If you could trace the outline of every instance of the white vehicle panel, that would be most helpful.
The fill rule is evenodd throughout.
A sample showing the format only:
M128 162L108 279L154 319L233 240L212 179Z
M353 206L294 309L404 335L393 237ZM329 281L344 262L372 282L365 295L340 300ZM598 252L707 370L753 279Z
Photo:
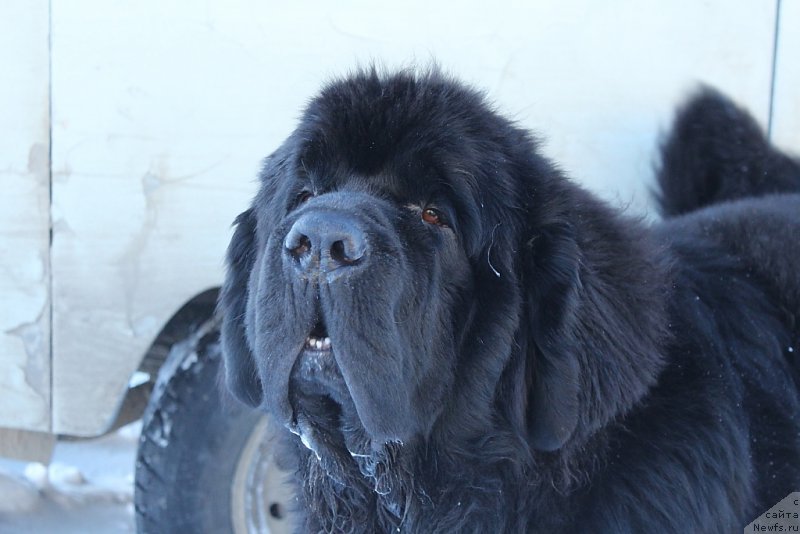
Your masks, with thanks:
M800 156L800 0L782 0L778 30L775 85L774 90L773 113L771 128L772 139L780 146L796 156Z
M52 431L91 436L109 427L133 372L160 329L185 301L222 281L224 251L234 216L246 206L257 186L255 179L261 159L275 149L292 129L305 102L328 79L376 59L390 67L437 60L448 71L484 89L502 111L545 136L543 151L561 164L570 176L635 214L654 215L648 197L658 136L667 126L676 103L701 82L713 85L748 107L765 126L768 122L777 1L683 0L667 3L655 0L502 2L491 5L471 0L457 6L413 0L392 6L352 0L333 4L320 1L285 3L241 0L222 3L77 0L52 4L52 360ZM29 359L10 329L40 316L39 331L45 333L47 286L46 246L29 251L30 258L45 256L45 274L26 268L31 283L30 309L16 305L10 319L3 315L2 342L17 347L0 361L9 389L0 389L0 403L33 413L23 428L47 427L46 402L40 393L27 396L20 369ZM32 210L42 225L36 236L47 230L47 207ZM775 121L774 130L783 139L797 128ZM27 190L15 194L20 198L47 198L45 181L36 196ZM5 22L13 35L21 34L19 21ZM47 117L44 104L30 116ZM46 26L46 3L37 20ZM13 170L25 162L10 161L4 164ZM3 212L2 221L19 221Z

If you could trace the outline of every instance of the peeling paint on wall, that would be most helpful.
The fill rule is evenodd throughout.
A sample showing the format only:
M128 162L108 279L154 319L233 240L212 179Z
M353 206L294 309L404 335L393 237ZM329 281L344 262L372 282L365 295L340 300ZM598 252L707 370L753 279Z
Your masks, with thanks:
M29 173L35 176L40 180L44 180L49 185L49 150L46 144L42 143L33 143L29 151L27 168Z
M140 284L141 267L140 263L147 244L158 223L158 205L157 192L162 183L155 171L150 169L141 178L142 193L144 198L145 212L144 220L139 230L130 240L130 244L119 261L125 292L125 300L126 320L131 332L134 337L151 336L157 332L157 326L152 318L149 321L147 317L136 317L135 308L136 294ZM166 167L162 161L161 168Z
M0 201L0 300L3 304L0 308L0 426L47 432L50 428L51 375L50 370L49 224L50 187L49 180L49 3L45 0L7 0L0 4L0 33L6 41L0 53L4 74L15 83L0 84L0 178L4 186Z
M43 331L42 319L43 309L39 316L32 322L23 323L13 328L5 330L5 334L20 338L26 355L24 369L25 381L32 390L43 399L47 399L49 394L49 352L45 344L49 342L46 336L49 332ZM49 305L44 308L49 309Z

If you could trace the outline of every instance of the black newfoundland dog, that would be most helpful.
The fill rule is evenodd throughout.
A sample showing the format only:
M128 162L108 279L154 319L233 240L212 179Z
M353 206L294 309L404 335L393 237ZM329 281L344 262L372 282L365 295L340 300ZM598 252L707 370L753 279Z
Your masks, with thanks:
M800 165L770 147L753 120L718 94L704 90L682 110L663 148L659 199L667 220L651 225L626 217L563 176L538 150L530 134L494 112L479 93L437 72L384 74L369 69L328 85L308 106L296 130L264 164L259 195L239 218L228 256L229 271L221 297L226 381L237 397L272 414L282 430L283 458L296 472L299 532L418 532L422 533L579 532L735 532L800 486L800 194Z

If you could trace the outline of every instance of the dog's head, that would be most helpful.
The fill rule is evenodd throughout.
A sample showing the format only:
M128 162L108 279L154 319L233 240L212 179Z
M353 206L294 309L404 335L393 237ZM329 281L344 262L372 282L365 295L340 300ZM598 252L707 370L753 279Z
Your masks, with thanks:
M447 412L459 412L462 426L488 424L486 410L497 409L526 429L535 447L553 450L569 439L579 421L581 365L571 333L579 297L581 254L572 222L564 216L569 194L557 172L537 154L530 136L493 112L479 94L437 73L381 75L371 70L331 84L308 106L295 133L265 162L261 188L250 209L240 215L228 255L229 271L221 296L226 379L231 390L246 403L264 406L320 456L369 454L371 449L427 435Z

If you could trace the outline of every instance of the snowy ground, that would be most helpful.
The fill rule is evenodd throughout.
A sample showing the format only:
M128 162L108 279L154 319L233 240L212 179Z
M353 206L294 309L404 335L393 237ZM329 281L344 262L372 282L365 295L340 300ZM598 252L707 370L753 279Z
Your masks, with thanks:
M0 534L122 534L135 532L133 508L133 478L136 448L141 425L137 422L127 426L112 434L95 440L58 442L49 467L34 463L18 462L0 458Z

